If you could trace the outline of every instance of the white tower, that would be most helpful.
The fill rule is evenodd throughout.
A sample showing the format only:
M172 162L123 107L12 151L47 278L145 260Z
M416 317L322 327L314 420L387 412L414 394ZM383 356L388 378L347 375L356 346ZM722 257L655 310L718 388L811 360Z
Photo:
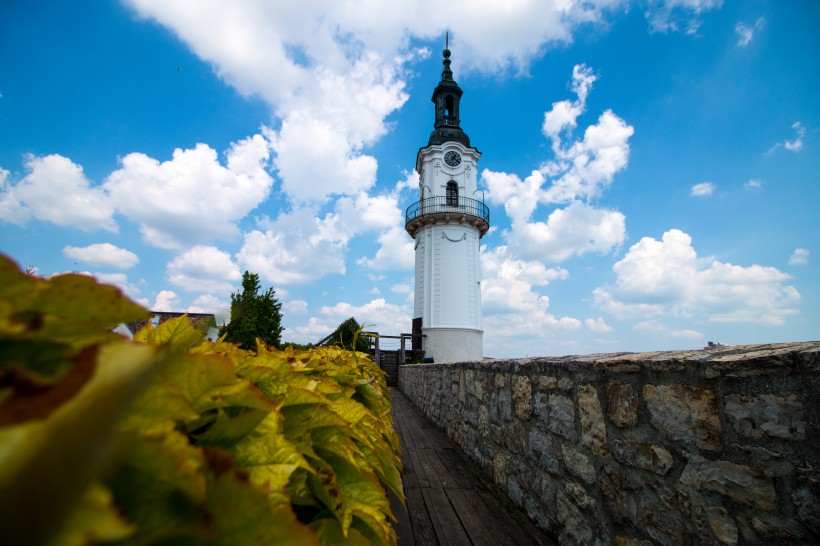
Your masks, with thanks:
M442 79L433 92L432 100L435 106L435 122L427 146L420 149L417 155L416 168L420 176L420 199L406 210L406 230L415 241L415 290L414 323L420 320L425 356L433 358L436 363L480 360L483 356L480 290L479 241L489 228L489 209L477 198L477 163L481 153L470 145L469 137L460 129L459 102L463 92L452 78L450 51L446 48L443 53Z

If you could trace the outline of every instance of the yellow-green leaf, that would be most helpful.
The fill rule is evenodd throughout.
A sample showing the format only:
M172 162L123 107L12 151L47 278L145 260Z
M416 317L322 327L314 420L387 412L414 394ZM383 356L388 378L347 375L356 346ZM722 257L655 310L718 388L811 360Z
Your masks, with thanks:
M84 546L106 541L122 540L132 535L135 531L136 527L123 518L112 501L112 493L103 485L95 481L86 490L85 494L81 496L68 516L62 523L57 533L49 542L49 546Z

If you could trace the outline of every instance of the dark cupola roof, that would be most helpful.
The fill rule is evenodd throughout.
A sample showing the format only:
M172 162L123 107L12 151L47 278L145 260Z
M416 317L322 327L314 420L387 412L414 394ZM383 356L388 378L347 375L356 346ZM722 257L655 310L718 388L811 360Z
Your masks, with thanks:
M432 101L435 106L435 116L434 129L429 137L428 145L438 145L450 141L460 142L466 146L470 146L469 138L460 127L459 110L459 104L463 91L453 79L450 67L451 62L450 58L451 54L447 38L446 44L443 54L443 67L441 80L433 92Z

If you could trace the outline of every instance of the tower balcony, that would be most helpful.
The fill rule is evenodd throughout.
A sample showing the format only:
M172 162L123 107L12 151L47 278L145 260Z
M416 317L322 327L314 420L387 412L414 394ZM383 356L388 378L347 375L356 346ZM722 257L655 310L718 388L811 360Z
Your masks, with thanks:
M469 198L460 197L456 198L444 196L439 196L421 200L409 206L406 211L406 222L405 229L411 237L415 237L415 232L423 226L441 223L456 223L472 225L479 230L479 237L483 237L490 228L490 214L489 207L482 202Z

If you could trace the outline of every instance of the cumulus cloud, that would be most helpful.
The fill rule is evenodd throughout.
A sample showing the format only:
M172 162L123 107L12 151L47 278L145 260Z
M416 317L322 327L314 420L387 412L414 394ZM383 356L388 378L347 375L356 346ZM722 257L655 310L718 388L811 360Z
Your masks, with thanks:
M483 321L486 342L488 347L498 346L507 340L524 336L537 339L542 339L552 336L556 330L574 330L580 328L581 321L572 317L557 317L549 311L550 300L548 296L540 293L539 288L545 287L552 281L565 279L569 276L566 270L558 267L548 268L538 261L528 261L517 259L511 254L508 247L501 246L489 251L483 251L481 255L481 264L483 275L481 290Z
M139 224L144 239L150 244L163 248L174 249L215 239L227 240L239 236L239 230L235 223L245 216L267 197L273 182L271 176L265 170L270 154L267 141L262 135L254 135L231 145L226 154L226 165L220 164L216 151L204 144L199 144L192 149L175 149L171 160L161 162L142 153L131 153L123 158L121 168L110 174L103 187L118 210Z
M94 244L83 247L65 246L62 253L68 258L90 264L96 266L102 266L123 269L129 269L135 266L139 262L139 258L135 253L118 247L109 243L102 243L98 244Z
M299 208L292 211L280 214L265 231L255 230L245 234L243 245L236 257L243 268L257 273L264 279L276 284L303 284L333 273L344 274L346 270L345 257L347 237L335 231L328 226L327 218L323 219L317 218L314 210L309 208Z
M621 212L597 208L577 201L562 209L556 209L550 213L545 222L536 221L513 227L515 234L509 238L509 244L517 250L521 257L555 263L564 261L573 256L579 256L590 252L605 253L621 245L626 237L625 217Z
M101 187L92 186L80 166L63 156L54 154L45 156L27 155L24 160L24 166L28 173L16 184L10 182L8 171L0 169L0 219L23 226L32 218L53 223L60 226L75 227L86 231L101 229L116 232L119 228L113 217L114 211Z
M613 328L607 324L603 318L599 317L595 319L588 318L584 322L585 326L592 331L598 333L609 333L613 331Z
M283 308L286 312L300 315L308 313L309 305L307 301L299 299L295 299L283 303Z
M693 185L690 191L690 196L695 197L703 197L710 196L714 193L715 185L711 182L703 182Z
M676 338L687 339L702 339L705 337L703 333L693 329L675 329L661 322L653 320L637 322L633 328L635 331L644 332L655 335L665 335Z
M789 265L804 265L808 264L810 254L808 249L804 248L796 248L791 255L788 262Z
M774 268L757 265L739 266L709 258L700 259L692 245L691 236L679 230L673 229L664 233L661 241L646 236L631 247L625 257L613 266L616 277L615 284L597 288L594 292L596 303L617 317L632 316L658 317L664 315L689 317L694 316L703 317L712 322L743 322L783 325L787 317L798 313L800 294L793 286L786 284L790 276Z
M696 34L701 24L701 15L708 10L720 8L724 0L650 0L645 15L653 32L684 32L688 34Z
M378 331L383 333L390 332L405 332L411 322L411 311L409 305L399 306L388 302L383 298L376 298L362 305L358 306L345 302L340 302L335 305L322 307L320 313L326 320L335 325L353 316L360 325L365 325L366 329Z
M224 301L210 294L203 294L195 299L187 309L188 313L210 313L214 314L217 325L219 326L230 321L230 302Z
M740 47L745 47L750 44L754 37L756 32L760 30L764 27L766 22L764 17L759 17L752 26L741 22L736 23L735 30L738 37L737 45Z
M745 183L744 186L746 189L753 190L758 190L762 188L763 184L763 182L759 179L751 179Z
M167 266L167 273L168 281L173 285L186 291L195 292L210 292L226 294L231 292L233 286L241 280L242 276L238 267L232 260L230 254L210 246L195 246L171 260Z
M152 311L161 312L181 312L181 299L175 292L168 290L162 290L157 295L151 309Z

